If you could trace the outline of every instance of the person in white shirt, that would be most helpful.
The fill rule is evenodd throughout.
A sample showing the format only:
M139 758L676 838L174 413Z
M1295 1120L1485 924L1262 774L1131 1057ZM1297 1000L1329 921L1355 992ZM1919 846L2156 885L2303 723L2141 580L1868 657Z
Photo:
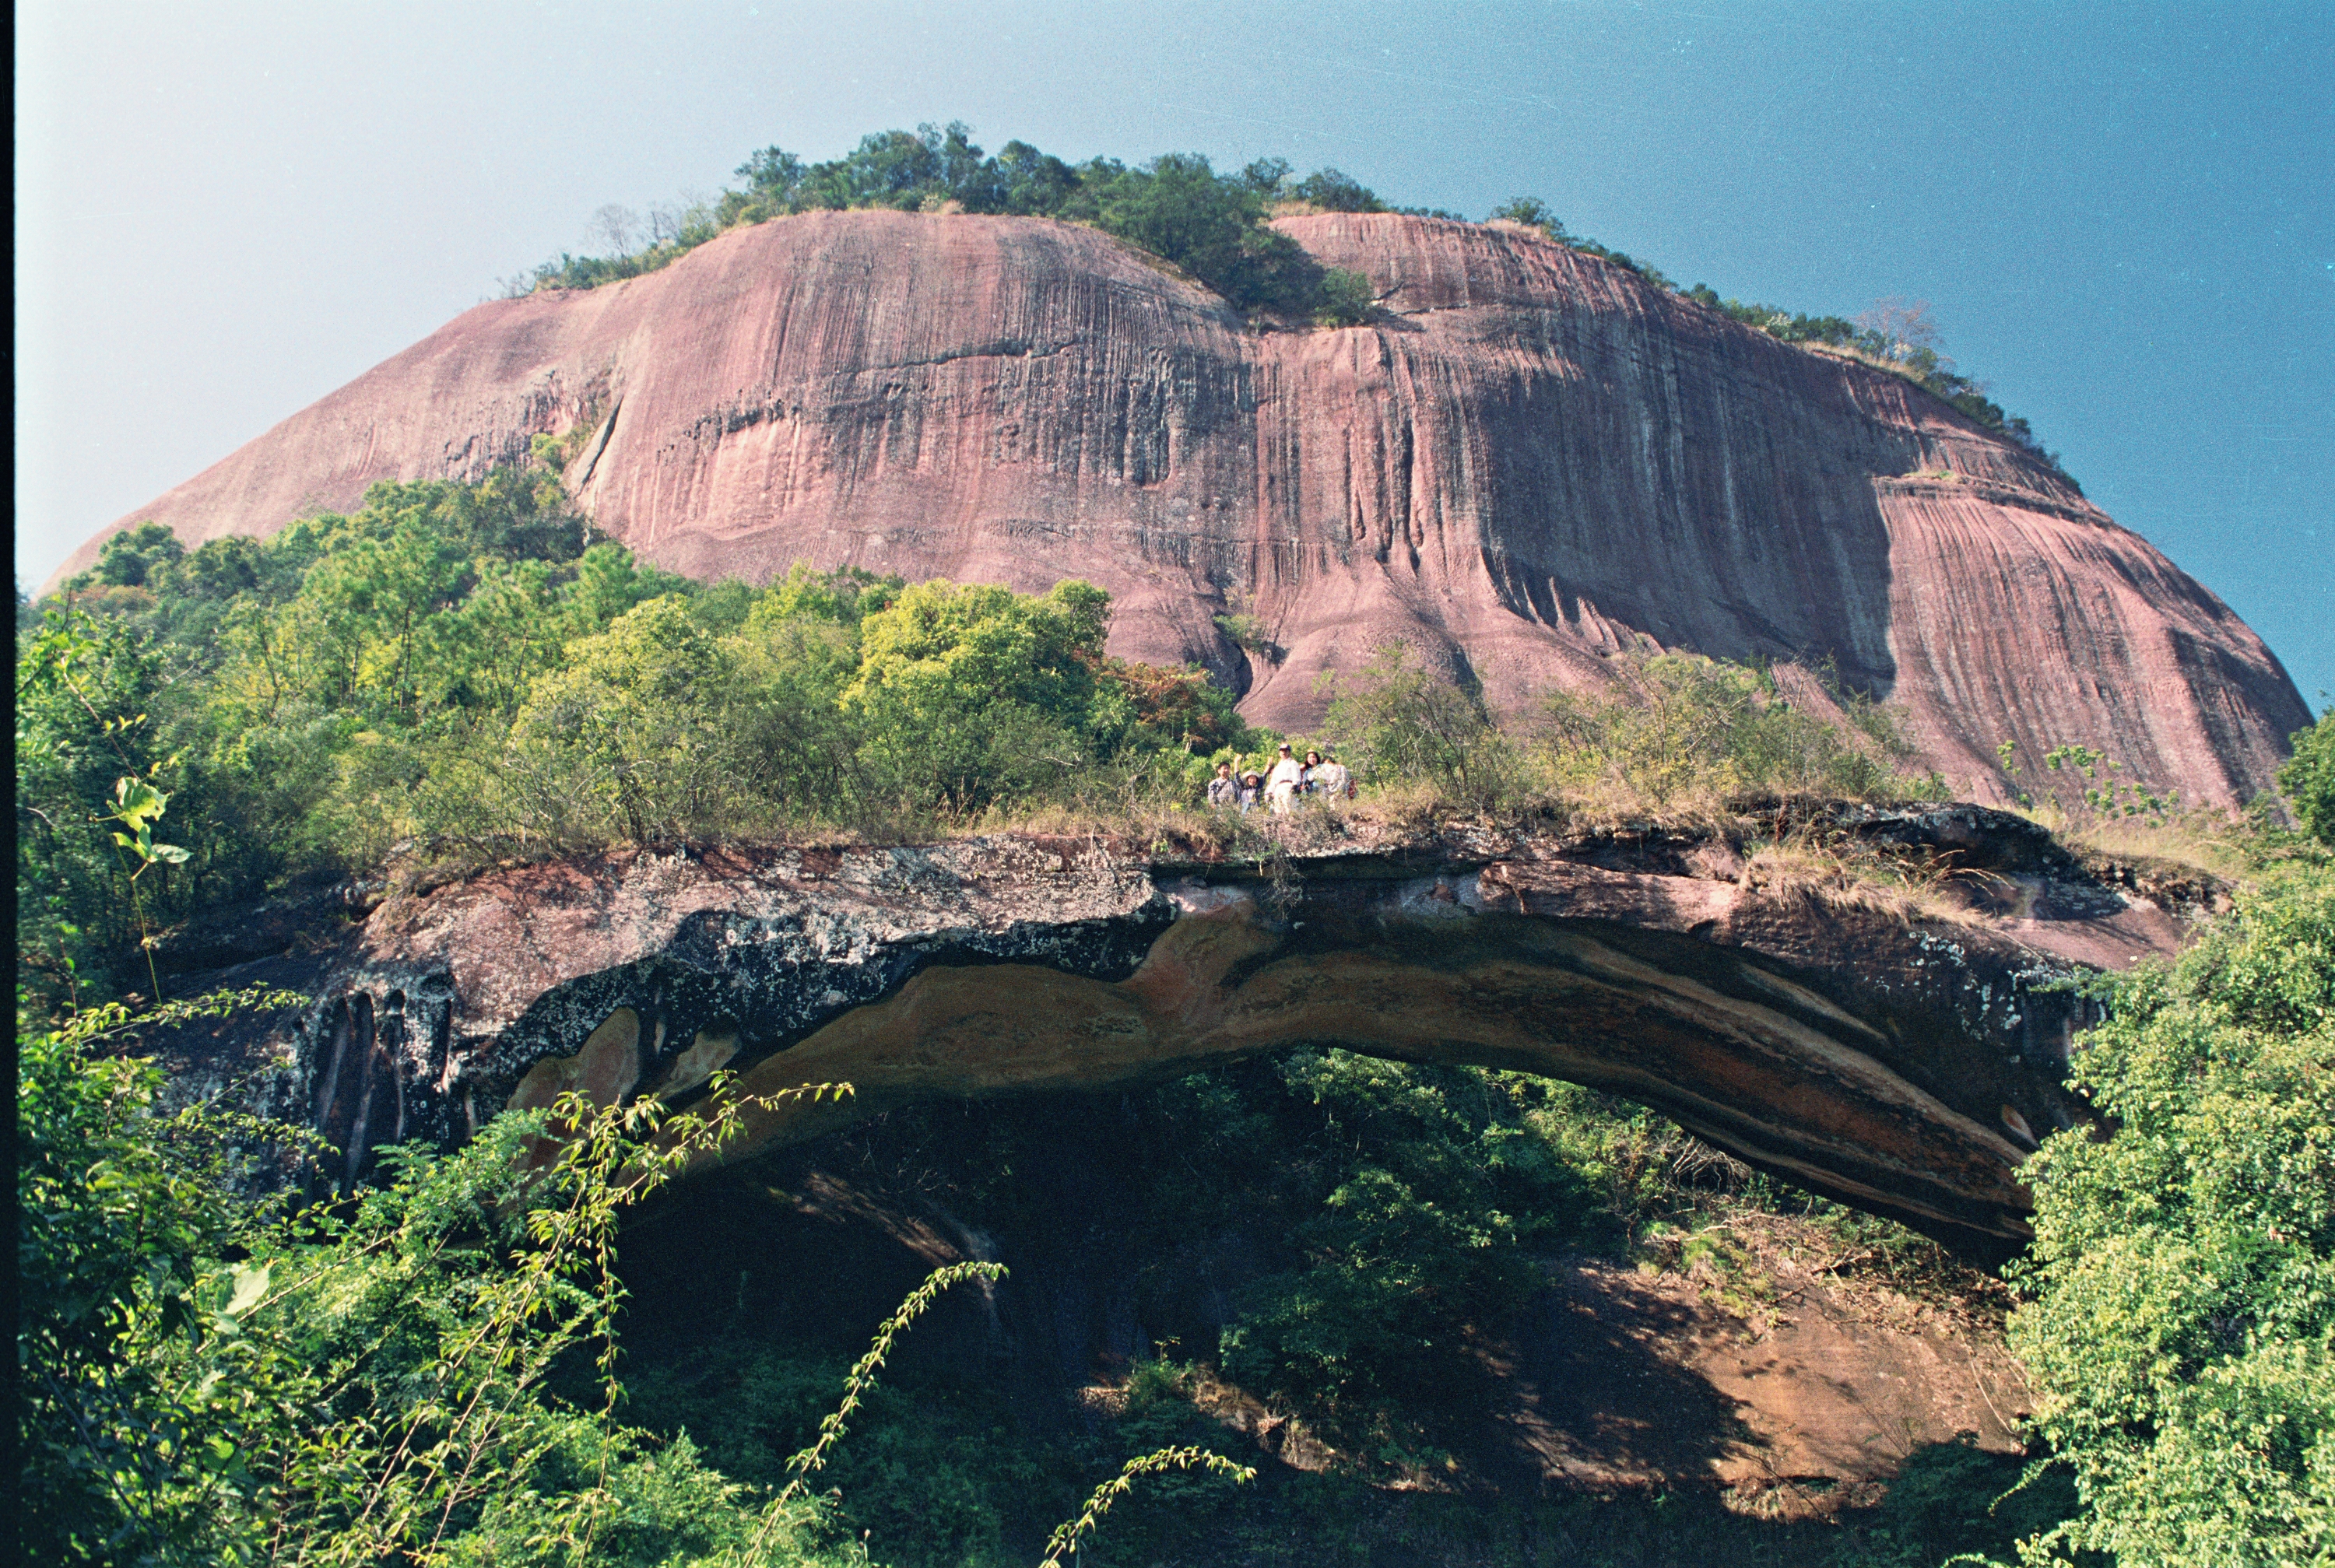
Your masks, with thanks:
M1286 741L1280 746L1278 758L1270 769L1265 781L1265 798L1274 814L1287 814L1292 810L1295 796L1303 785L1304 769L1293 754L1293 748Z
M1309 789L1327 799L1350 799L1353 793L1352 775L1332 751L1326 760L1308 769Z

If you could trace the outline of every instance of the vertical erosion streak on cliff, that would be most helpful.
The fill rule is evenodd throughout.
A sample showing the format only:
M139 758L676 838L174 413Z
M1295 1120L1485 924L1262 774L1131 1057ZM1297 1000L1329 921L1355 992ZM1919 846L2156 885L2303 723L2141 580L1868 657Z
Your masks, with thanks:
M1518 639L1525 627L1545 627L1575 644L1567 654L1651 635L1662 644L1738 657L1835 659L1857 683L1885 689L1893 676L1884 609L1866 610L1889 574L1886 531L1864 486L1829 483L1805 461L1849 411L1836 369L1644 286L1621 269L1523 236L1458 223L1390 228L1380 219L1321 218L1288 226L1335 264L1378 271L1381 289L1419 308L1403 322L1405 353L1436 366L1416 419L1465 435L1429 473L1447 489L1447 510L1472 517L1474 537L1451 541L1473 570L1446 560L1442 579L1472 586L1506 615L1465 617L1468 653L1503 699L1533 685L1587 679L1584 662L1555 653L1546 637ZM1396 243L1451 254L1425 269L1389 253ZM1518 644L1479 653L1479 642Z
M2124 765L2126 781L2180 789L2192 799L2230 800L2276 769L2282 737L2310 720L2277 661L2228 609L2143 541L2078 504L2061 510L1960 480L1877 484L1895 558L1892 633L1909 678L1896 689L1927 751L1959 792L1979 794L1999 765L1984 734L1973 734L1969 715L1998 715L1994 742L2014 741L2030 775L2049 748L2070 741L2107 750ZM2059 679L2038 680L2040 671L2066 671Z

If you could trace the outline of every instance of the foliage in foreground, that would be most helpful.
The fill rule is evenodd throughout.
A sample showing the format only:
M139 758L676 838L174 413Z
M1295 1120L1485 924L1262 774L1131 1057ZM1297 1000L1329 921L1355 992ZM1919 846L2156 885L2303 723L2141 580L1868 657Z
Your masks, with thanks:
M159 1115L160 1070L122 1052L143 1031L292 999L253 993L130 1012L101 1007L56 1030L19 1027L20 1230L23 1546L30 1561L103 1563L705 1564L712 1568L867 1563L865 1545L842 1526L836 1495L813 1490L901 1334L953 1283L1004 1273L978 1261L940 1267L902 1302L843 1381L841 1401L761 1489L712 1469L685 1434L665 1439L619 1420L618 1325L625 1292L615 1268L621 1215L731 1136L749 1102L715 1095L702 1111L669 1115L655 1099L605 1108L570 1094L547 1111L505 1114L457 1154L388 1150L380 1184L334 1207L246 1197L267 1138L305 1146L294 1129L203 1112ZM1255 1472L1216 1452L1166 1444L1128 1459L1047 1542L1048 1564L1081 1544L1138 1478L1195 1469L1238 1483ZM848 1086L815 1085L787 1096L847 1095Z
M227 1195L229 1139L256 1130L157 1112L158 1070L116 1052L127 1031L201 1011L181 1005L140 1020L102 1009L62 1030L20 1030L20 1232L23 1522L28 1560L61 1563L848 1563L866 1560L812 1499L756 1497L702 1464L689 1442L664 1443L614 1420L614 1323L622 1293L609 1270L617 1213L727 1130L722 1120L665 1122L655 1147L656 1106L596 1112L582 1101L498 1119L478 1143L450 1157L402 1151L389 1183L332 1212L238 1204ZM557 1155L529 1157L548 1123L567 1134Z
M2111 1137L2079 1129L2052 1136L2033 1160L2037 1239L2019 1277L2031 1298L2010 1321L2010 1343L2035 1379L2037 1430L2075 1477L2081 1515L2024 1550L2031 1562L2073 1548L2110 1553L2121 1565L2321 1563L2335 1554L2335 873L2322 860L2291 866L2247 895L2174 964L2145 963L2101 986L2110 1016L2078 1040L2072 1079L2115 1124Z
M2314 726L2292 736L2292 755L2277 774L2279 786L2292 803L2300 826L2323 844L2335 845L2335 709L2322 714Z

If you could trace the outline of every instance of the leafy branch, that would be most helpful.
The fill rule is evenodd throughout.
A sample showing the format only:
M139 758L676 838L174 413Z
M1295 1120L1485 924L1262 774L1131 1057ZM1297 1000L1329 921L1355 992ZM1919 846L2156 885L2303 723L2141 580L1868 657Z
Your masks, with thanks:
M843 1397L838 1408L821 1420L818 1440L789 1459L788 1469L794 1475L779 1499L783 1503L800 1494L810 1475L823 1467L829 1454L843 1437L848 1418L857 1411L864 1395L871 1389L896 1337L935 1302L942 1292L964 1280L977 1278L994 1284L1008 1273L1003 1264L984 1262L964 1262L937 1268L903 1301L898 1309L880 1325L870 1346L847 1376Z
M1112 1505L1130 1492L1136 1480L1148 1475L1197 1468L1226 1476L1241 1485L1253 1480L1256 1470L1199 1447L1165 1447L1127 1461L1119 1474L1095 1488L1078 1517L1058 1527L1050 1537L1043 1564L1055 1564L1072 1550L1083 1535L1091 1534Z

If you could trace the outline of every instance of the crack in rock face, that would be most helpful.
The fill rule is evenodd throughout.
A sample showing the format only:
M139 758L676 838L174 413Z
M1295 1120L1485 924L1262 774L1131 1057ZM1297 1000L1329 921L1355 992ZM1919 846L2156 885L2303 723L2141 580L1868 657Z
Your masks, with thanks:
M2063 1087L2069 1040L2091 1005L2063 985L2079 969L2177 948L2183 928L2153 904L2092 877L2030 824L1974 807L1851 812L1841 819L1869 842L1926 855L1948 845L1976 872L1966 908L1919 914L1754 886L1726 873L1741 860L1713 831L1578 835L1453 832L1255 864L1166 860L1094 840L1009 835L923 847L624 852L505 870L384 904L303 979L315 1002L288 1029L260 1022L173 1069L210 1086L231 1078L220 1057L285 1059L280 1102L333 1144L337 1186L365 1180L381 1147L416 1137L459 1144L504 1107L542 1107L572 1089L604 1105L638 1095L701 1102L714 1071L736 1073L724 1092L751 1098L809 1083L849 1082L850 1099L751 1104L718 1163L743 1161L913 1101L1128 1086L1290 1047L1334 1047L1401 1060L1489 1066L1564 1079L1638 1099L1750 1164L1981 1253L2007 1254L2029 1233L2019 1166L2040 1136L2088 1116Z

